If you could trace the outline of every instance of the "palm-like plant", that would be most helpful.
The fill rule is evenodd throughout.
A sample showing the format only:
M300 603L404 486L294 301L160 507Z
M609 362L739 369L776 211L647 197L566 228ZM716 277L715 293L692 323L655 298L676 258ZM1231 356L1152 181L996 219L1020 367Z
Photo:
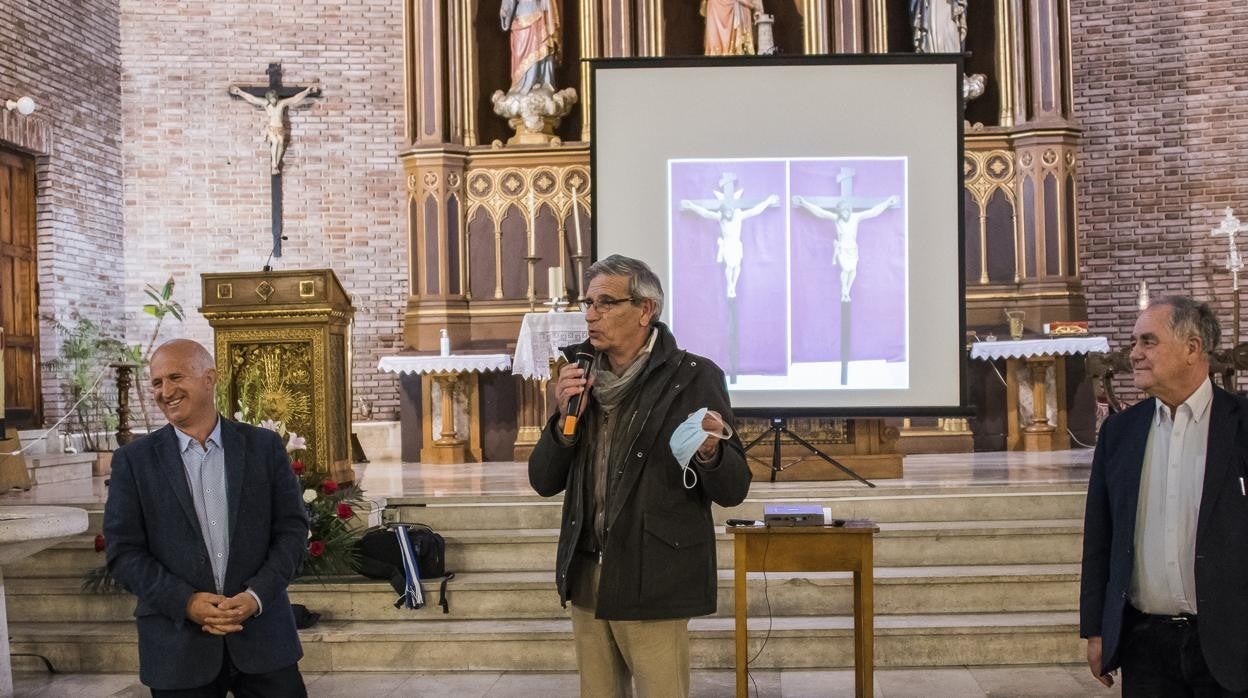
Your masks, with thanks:
M107 336L90 320L80 319L71 327L53 320L54 328L62 337L58 356L45 364L46 368L61 373L69 393L71 409L71 428L81 433L85 451L103 451L102 434L115 426L116 415L104 395L111 387L105 379L109 365L123 356L125 347L119 340Z
M137 374L136 391L145 428L150 433L152 429L145 398L146 392L143 386L143 372L150 362L150 358L154 351L161 327L166 317L170 316L179 321L184 320L184 312L181 305L171 298L176 284L172 275L159 289L150 283L146 285L145 292L152 302L143 305L143 311L156 318L156 324L144 350L140 345L135 345L126 351L126 361L137 365Z

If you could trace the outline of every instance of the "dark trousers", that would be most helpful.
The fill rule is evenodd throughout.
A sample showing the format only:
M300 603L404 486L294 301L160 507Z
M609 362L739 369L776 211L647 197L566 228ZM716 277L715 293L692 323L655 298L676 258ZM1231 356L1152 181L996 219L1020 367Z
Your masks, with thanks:
M1204 698L1248 698L1248 692L1233 692L1223 689L1209 672L1200 644L1196 617L1178 619L1144 614L1128 605L1125 618L1121 653L1122 693L1123 698L1166 698L1177 697Z
M214 681L206 685L189 689L167 690L151 689L153 698L223 698L231 691L236 698L307 698L307 692L297 663L275 671L261 674L247 674L240 671L234 665L227 649L223 653L223 660L221 670Z

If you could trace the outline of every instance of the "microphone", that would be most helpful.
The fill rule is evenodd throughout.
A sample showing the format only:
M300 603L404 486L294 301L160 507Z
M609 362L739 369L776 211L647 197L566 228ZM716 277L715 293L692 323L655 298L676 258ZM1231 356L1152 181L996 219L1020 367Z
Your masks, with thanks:
M271 250L261 271L267 272L272 272L271 262L275 249L271 247ZM280 240L284 241L288 240L288 237L284 235L280 236Z
M562 434L569 439L575 435L581 401L587 392L583 392L569 398L568 413L565 417ZM594 355L589 352L582 351L576 353L576 366L587 373L594 360Z

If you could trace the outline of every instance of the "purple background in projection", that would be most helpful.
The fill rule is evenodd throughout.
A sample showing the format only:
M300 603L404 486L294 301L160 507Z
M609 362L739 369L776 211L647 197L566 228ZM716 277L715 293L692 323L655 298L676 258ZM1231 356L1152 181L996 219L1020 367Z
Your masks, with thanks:
M836 177L842 167L854 169L853 190L854 197L882 200L892 195L900 195L902 207L890 208L876 218L860 221L858 228L859 261L852 293L850 360L905 360L905 288L905 160L838 159L791 162L791 195L819 197L838 196L841 189ZM836 229L834 221L819 218L795 206L791 220L792 243L793 362L840 361L840 267L833 262L833 251Z
M735 174L745 209L776 193L781 203L742 223L743 260L737 285L738 325L738 373L749 375L784 375L787 371L785 332L788 309L786 304L785 215L785 162L723 160L711 162L675 162L670 165L671 274L667 298L672 305L673 331L683 348L708 357L729 373L729 328L724 265L715 263L720 223L680 209L681 200L712 201L723 172Z

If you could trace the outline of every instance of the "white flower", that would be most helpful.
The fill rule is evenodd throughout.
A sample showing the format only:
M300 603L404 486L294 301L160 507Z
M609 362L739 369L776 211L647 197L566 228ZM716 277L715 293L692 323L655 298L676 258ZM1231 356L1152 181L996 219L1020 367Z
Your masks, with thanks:
M288 453L306 448L306 439L297 435L298 434L292 431L289 435L286 448Z
M283 426L281 422L269 419L267 419L262 421L259 425L261 428L270 430L280 434L282 431Z
M317 498L318 494L315 489L305 489L302 497L304 502L308 504L312 503Z
M245 419L243 412L239 411L236 411L233 416L234 420L241 422Z

